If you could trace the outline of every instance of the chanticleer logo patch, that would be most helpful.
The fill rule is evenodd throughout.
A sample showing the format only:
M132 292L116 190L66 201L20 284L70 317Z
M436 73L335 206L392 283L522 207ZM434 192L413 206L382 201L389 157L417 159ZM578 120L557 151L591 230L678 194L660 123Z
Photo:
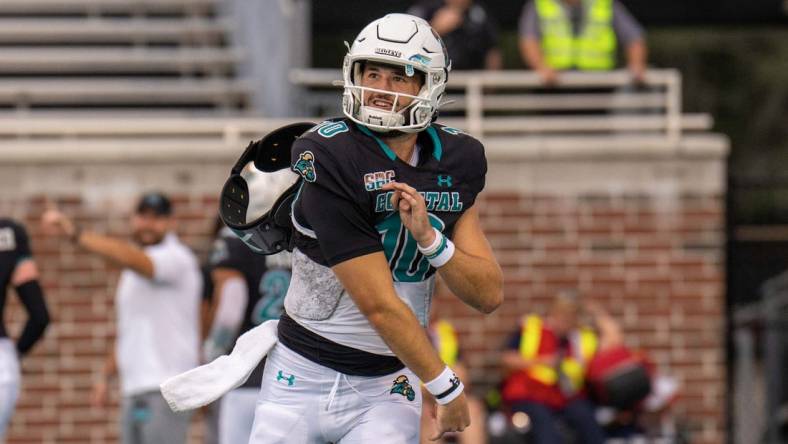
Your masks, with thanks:
M409 401L413 401L415 398L415 392L412 387L409 383L407 376L403 375L399 375L395 380L389 394L400 394L406 397Z
M308 182L315 182L316 178L316 173L314 163L314 154L310 151L305 151L299 155L299 159L293 167L293 170L302 176L303 179Z

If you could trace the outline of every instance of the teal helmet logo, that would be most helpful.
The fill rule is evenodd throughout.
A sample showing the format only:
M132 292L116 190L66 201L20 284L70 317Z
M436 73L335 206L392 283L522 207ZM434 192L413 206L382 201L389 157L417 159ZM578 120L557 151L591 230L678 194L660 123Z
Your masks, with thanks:
M293 167L293 170L302 176L305 181L310 182L316 182L316 173L314 165L314 154L310 151L305 151L299 155L299 159L298 160Z
M431 62L431 58L423 55L421 54L415 54L411 56L410 56L409 60L412 61L419 63L423 65L428 66Z

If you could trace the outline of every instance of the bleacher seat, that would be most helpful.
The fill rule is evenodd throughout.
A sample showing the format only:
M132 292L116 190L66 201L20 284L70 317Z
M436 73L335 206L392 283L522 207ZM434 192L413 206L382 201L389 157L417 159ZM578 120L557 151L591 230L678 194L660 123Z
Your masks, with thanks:
M217 11L217 0L0 0L0 113L19 112L34 114L39 111L83 112L134 109L168 110L177 115L192 113L227 115L247 113L251 88L238 78L236 68L243 54L228 44L229 25Z

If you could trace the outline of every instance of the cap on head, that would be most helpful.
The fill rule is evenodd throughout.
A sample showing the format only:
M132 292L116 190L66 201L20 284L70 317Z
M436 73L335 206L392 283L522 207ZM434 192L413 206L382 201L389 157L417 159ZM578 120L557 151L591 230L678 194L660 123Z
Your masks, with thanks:
M159 192L149 192L141 196L136 208L136 213L138 214L150 212L158 216L170 216L172 213L172 204L168 197Z

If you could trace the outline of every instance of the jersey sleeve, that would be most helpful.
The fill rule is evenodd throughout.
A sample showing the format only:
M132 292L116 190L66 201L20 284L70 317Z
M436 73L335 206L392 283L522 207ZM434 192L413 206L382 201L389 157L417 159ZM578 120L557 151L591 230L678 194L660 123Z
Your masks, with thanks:
M24 260L32 258L32 254L29 243L29 239L26 230L21 225L15 224L13 229L15 240L15 251L18 263Z
M298 139L294 145L292 152L292 169L303 177L303 185L298 195L295 216L296 221L306 225L302 229L311 230L318 243L325 262L331 266L356 257L382 250L382 245L368 208L362 204L362 189L354 187L342 163L324 146L308 139ZM350 160L346 159L344 164L345 168Z
M209 264L212 269L221 268L228 268L240 271L243 267L244 258L247 256L243 250L249 248L238 238L233 238L225 236L220 236L215 242L209 258Z
M519 37L522 38L541 39L538 17L534 1L530 1L524 5L519 21L518 28Z
M620 41L624 43L624 45L628 45L635 41L642 40L644 36L643 28L621 2L615 1L613 5L613 27Z
M478 140L471 138L468 148L470 153L469 157L471 160L466 164L472 168L468 172L467 179L469 190L472 196L472 200L467 207L472 206L478 196L483 190L486 183L487 161L483 145Z

